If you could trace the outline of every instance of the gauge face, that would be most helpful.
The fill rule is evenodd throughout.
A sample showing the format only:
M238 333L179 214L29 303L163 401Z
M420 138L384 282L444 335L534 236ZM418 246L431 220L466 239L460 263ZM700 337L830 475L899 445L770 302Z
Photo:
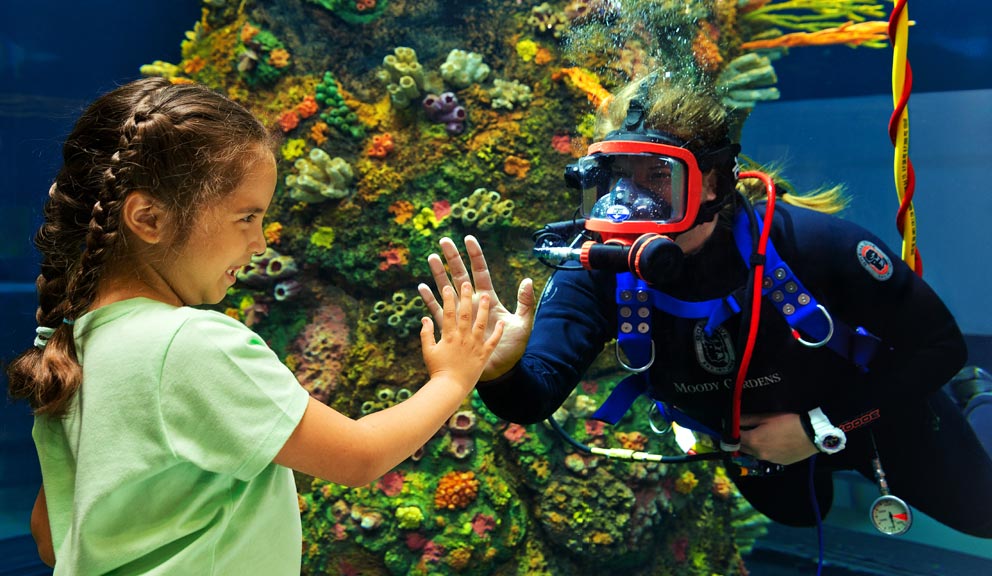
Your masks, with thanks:
M897 497L889 495L883 495L876 499L871 507L870 516L872 523L876 529L885 534L892 535L899 535L905 533L910 527L912 523L912 511L906 503Z

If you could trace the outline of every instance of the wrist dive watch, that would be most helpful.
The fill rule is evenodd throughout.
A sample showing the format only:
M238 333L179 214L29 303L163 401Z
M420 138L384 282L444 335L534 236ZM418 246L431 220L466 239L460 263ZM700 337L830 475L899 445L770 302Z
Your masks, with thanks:
M819 451L828 454L834 454L844 449L846 445L846 436L843 430L833 425L819 407L808 412L813 434L812 440Z

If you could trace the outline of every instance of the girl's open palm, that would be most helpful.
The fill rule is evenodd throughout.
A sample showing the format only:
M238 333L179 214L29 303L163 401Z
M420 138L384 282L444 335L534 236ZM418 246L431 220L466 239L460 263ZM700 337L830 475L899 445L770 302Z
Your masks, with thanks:
M528 278L521 281L518 290L516 312L510 312L500 301L494 289L482 248L474 236L465 236L465 245L471 265L471 276L451 238L442 238L439 242L445 260L436 254L428 256L428 263L438 291L443 296L445 288L450 288L474 281L474 296L469 301L470 308L478 306L483 295L487 295L492 307L488 315L487 334L494 330L498 322L503 322L504 328L503 335L482 372L482 380L491 380L510 370L523 355L533 324L535 308L535 300L532 281ZM442 307L429 286L421 283L417 289L436 322L442 322ZM463 297L458 309L465 306ZM444 312L449 307L445 303Z
M441 317L441 332L439 341L435 339L433 322L428 318L424 318L421 333L423 357L431 378L446 377L457 383L464 383L470 390L478 380L503 333L503 323L497 321L490 332L490 297L487 293L480 296L477 307L473 306L473 289L471 283L465 281L461 286L460 302L456 305L455 290L449 285L442 289L443 308L437 311Z

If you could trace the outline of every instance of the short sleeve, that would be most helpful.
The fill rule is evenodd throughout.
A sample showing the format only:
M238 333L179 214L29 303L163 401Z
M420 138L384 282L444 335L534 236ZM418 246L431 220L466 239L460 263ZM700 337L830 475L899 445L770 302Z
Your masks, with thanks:
M176 456L208 471L233 475L242 481L252 478L271 462L299 423L307 406L309 395L292 373L258 335L240 323L221 314L199 311L178 330L165 355L162 372L160 393L161 411L166 434Z

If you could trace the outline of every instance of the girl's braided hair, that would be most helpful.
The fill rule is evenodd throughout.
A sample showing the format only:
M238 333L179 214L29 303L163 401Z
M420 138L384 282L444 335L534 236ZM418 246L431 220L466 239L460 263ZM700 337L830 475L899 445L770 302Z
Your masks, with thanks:
M28 400L35 413L62 417L82 382L82 370L77 357L70 321L88 311L104 271L128 252L121 216L124 200L131 191L143 190L166 210L174 224L178 244L187 240L199 208L235 190L253 162L272 151L273 141L269 131L242 106L202 85L173 83L161 78L148 78L128 83L98 98L81 116L63 146L63 165L51 187L44 209L44 221L34 240L43 258L37 282L39 305L36 314L37 325L55 330L43 348L31 346L7 366L10 397Z

